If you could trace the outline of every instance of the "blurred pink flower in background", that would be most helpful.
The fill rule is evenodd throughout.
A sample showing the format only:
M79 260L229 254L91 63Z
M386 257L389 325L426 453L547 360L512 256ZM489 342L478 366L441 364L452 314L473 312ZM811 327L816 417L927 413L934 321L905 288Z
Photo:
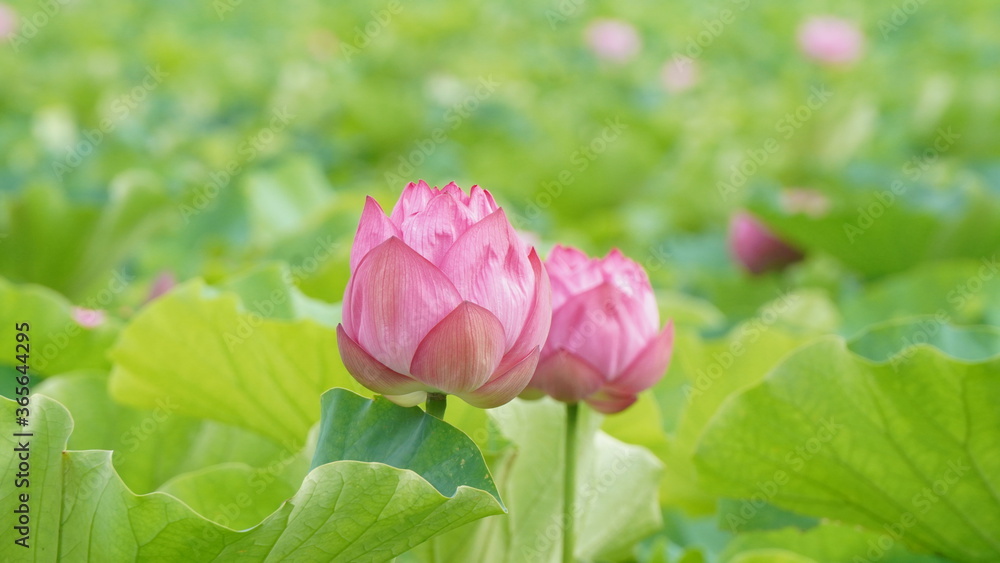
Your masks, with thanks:
M729 230L729 245L731 253L740 264L751 273L759 274L769 270L780 269L803 258L803 254L780 239L764 225L748 213L739 211L731 220Z
M6 4L0 3L0 40L10 39L17 31L18 20L16 12L11 7Z
M157 275L150 288L146 301L148 303L160 297L168 292L177 285L177 282L174 274L170 271L164 271Z
M350 256L351 277L345 290L342 324L338 326L338 343L343 362L351 374L366 387L402 404L417 404L430 392L454 394L476 407L490 408L502 405L521 393L534 372L551 320L550 283L536 252L519 237L489 192L474 185L468 194L452 183L439 190L421 182L408 184L388 218L374 198L367 198Z
M103 324L106 319L106 313L102 310L96 310L79 307L74 307L72 313L74 320L80 325L85 328L94 328Z
M830 64L844 64L853 62L859 58L862 52L864 44L863 34L854 21L832 16L816 16L808 19L800 26L798 33L798 40L800 48L805 55L819 62Z
M660 74L661 82L665 90L671 93L678 93L689 89L698 83L699 75L699 70L696 61L686 56L676 56L662 66Z
M594 21L588 25L585 33L588 46L598 57L611 61L621 63L632 59L637 55L641 47L641 41L636 29L631 25L620 20L603 19Z
M804 214L813 218L820 218L824 216L829 212L831 205L830 199L823 193L817 190L808 188L788 188L781 193L780 200L783 209L790 214Z
M673 341L673 323L660 330L657 303L647 275L640 265L613 249L604 259L590 259L582 251L557 245L546 262L552 286L553 321L537 370L528 388L543 392L558 400L571 403L585 401L597 410L608 414L622 411L636 401L638 393L652 386L664 375L670 359Z

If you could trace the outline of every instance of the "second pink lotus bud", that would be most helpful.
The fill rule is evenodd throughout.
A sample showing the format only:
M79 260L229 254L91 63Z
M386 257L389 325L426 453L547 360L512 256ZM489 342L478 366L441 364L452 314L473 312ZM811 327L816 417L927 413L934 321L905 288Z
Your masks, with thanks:
M585 401L597 410L608 414L622 411L636 401L638 393L652 386L665 374L671 354L673 339L672 323L660 330L658 307L648 278L642 267L615 250L602 259L591 259L579 250L557 245L546 262L552 286L553 300L552 326L535 374L529 386L558 400L571 403Z

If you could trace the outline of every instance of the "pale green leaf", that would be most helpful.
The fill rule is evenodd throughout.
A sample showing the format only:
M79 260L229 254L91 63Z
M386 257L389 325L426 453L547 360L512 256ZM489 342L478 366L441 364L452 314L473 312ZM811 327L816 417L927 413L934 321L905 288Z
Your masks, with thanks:
M4 487L0 496L3 506L16 506L16 493L29 494L30 526L29 547L9 547L20 561L175 561L202 562L234 560L328 562L387 561L434 535L487 515L503 511L492 494L460 484L451 498L443 495L416 473L378 463L342 461L322 465L309 473L296 494L252 530L236 531L206 519L172 496L161 492L137 496L126 488L111 466L111 451L63 451L74 422L61 404L43 395L33 395L31 425L22 430L31 433L31 488ZM15 402L4 399L0 401L3 431L0 446L10 452L21 438L13 436ZM2 481L13 484L19 460L9 455L2 469ZM0 541L10 546L19 533L12 525L0 528Z
M565 426L565 405L544 398L538 401L517 400L488 412L511 445L494 465L494 473L509 512L507 516L490 518L435 539L422 549L423 560L440 562L463 561L516 563L526 561L558 561L561 548L563 437ZM577 489L577 534L576 557L585 560L617 557L629 552L634 544L656 530L660 524L660 515L655 493L661 467L653 455L643 448L624 444L597 430L603 417L582 408Z
M115 364L110 383L113 398L144 409L154 408L158 400L176 402L179 414L210 419L252 430L280 444L291 443L301 446L310 427L320 419L319 399L323 392L335 386L362 390L342 365L337 347L334 318L320 324L307 316L326 309L318 305L303 312L301 307L286 308L283 301L305 300L294 290L275 285L275 279L264 270L258 278L266 291L248 292L246 280L239 284L243 292L254 295L249 300L234 292L214 290L197 280L184 284L141 311L122 333L111 354ZM301 314L294 319L272 318L262 314L280 315Z
M97 327L89 328L81 326L74 318L72 305L62 296L49 288L28 284L13 284L0 277L0 340L10 344L10 349L13 353L17 331L14 326L27 323L29 370L33 375L50 375L78 369L107 369L110 365L105 354L112 344L119 330L119 322L109 315L105 323ZM0 355L0 364L17 365L15 353Z
M852 354L842 340L831 337L797 350L759 384L726 402L709 424L698 446L696 460L705 483L717 492L743 498L758 497L803 514L833 518L876 530L895 529L900 541L917 550L939 553L957 561L984 561L1000 558L1000 469L1000 411L995 407L1000 397L999 359L971 362L959 360L928 345L919 345L906 351L906 362L880 363Z

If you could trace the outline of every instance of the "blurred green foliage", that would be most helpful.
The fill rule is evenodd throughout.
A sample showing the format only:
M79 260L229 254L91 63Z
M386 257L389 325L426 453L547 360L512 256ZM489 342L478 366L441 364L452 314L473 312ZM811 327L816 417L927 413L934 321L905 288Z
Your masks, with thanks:
M323 350L310 365L329 366L322 381L297 380L295 400L278 405L300 417L289 433L298 447L318 417L318 393L331 384L353 386L337 362L332 328L347 279L349 250L365 195L372 195L388 209L406 182L480 184L493 192L518 228L537 233L543 249L558 241L601 255L615 245L646 266L660 297L661 312L678 326L677 350L669 374L627 413L604 420L603 430L625 442L646 446L665 464L659 496L665 526L634 552L643 561L831 561L855 555L879 539L872 520L828 512L800 499L770 499L746 518L745 505L753 487L727 472L733 464L754 470L750 457L733 461L732 435L776 450L770 409L751 409L780 373L801 399L817 400L808 368L793 374L785 360L827 365L848 352L804 357L802 347L820 335L851 337L879 324L865 339L850 341L851 363L914 355L921 333L946 355L994 349L993 330L950 327L1000 322L1000 145L995 132L1000 119L1000 5L992 0L862 2L747 0L479 2L259 3L231 0L123 3L21 0L8 3L21 20L0 56L0 301L6 318L33 319L41 388L70 407L78 426L69 443L74 448L121 448L118 426L149 418L156 393L177 383L176 362L203 403L191 400L136 453L114 459L115 469L137 493L165 487L182 499L228 475L228 467L200 482L191 473L235 460L261 472L280 432L254 406L267 389L246 383L271 372L238 368L221 346L196 348L221 327L184 317L230 323L261 314L266 328L250 346L272 366L303 346ZM725 239L728 217L746 207L807 258L781 272L751 277L732 262ZM826 13L856 21L866 39L861 57L849 65L823 65L800 53L795 39L803 20ZM616 18L635 26L643 44L636 58L622 64L599 59L585 44L586 28L597 18ZM504 436L478 411L455 405L448 415L497 461L513 455ZM680 55L694 59L698 81L685 92L665 89L661 70ZM885 561L935 561L936 556L906 551L939 543L909 541L884 552ZM189 284L147 308L156 280L164 271ZM107 310L107 325L80 329L73 306ZM289 496L304 469L273 486L274 504ZM273 506L261 505L241 516L248 526ZM268 312L254 307L270 295L285 296ZM117 388L107 388L114 339ZM698 471L711 460L715 487ZM0 360L0 372L15 373L11 358ZM186 459L157 463L164 450ZM928 455L916 439L905 452ZM224 389L212 376L232 372ZM868 530L828 521L831 514ZM227 442L230 456L208 455ZM950 550L956 561L976 553Z
M316 1L287 6L218 1L123 6L102 1L48 5L14 2L22 20L20 32L0 54L0 72L11 78L0 99L5 163L0 168L0 230L33 235L5 250L0 270L11 279L46 283L82 300L89 288L70 268L45 267L48 255L88 258L93 269L111 269L100 260L122 256L116 249L132 247L128 265L143 275L165 269L214 279L264 256L304 261L303 232L348 243L364 193L389 203L407 180L480 184L494 191L516 222L550 240L565 240L599 253L614 245L651 264L658 283L716 299L719 277L739 277L727 263L712 271L713 283L698 280L679 245L704 239L696 253L718 252L726 216L757 192L771 198L784 187L809 187L832 198L835 211L826 229L789 221L789 209L754 207L806 249L831 254L861 276L900 271L922 258L966 256L984 245L954 251L938 246L937 235L965 218L970 224L965 237L1000 236L978 230L994 216L974 209L998 190L997 147L991 124L1000 121L1000 75L991 72L1000 53L998 7L988 0L887 4L760 1L640 3L585 2L465 4L446 2L327 5ZM867 39L861 60L834 68L809 60L796 49L796 29L806 17L830 11L858 22ZM616 17L636 25L643 44L638 57L622 65L599 60L584 43L584 29L595 17ZM904 230L887 217L860 239L848 240L841 225L898 179L907 189L890 215L905 216L914 205L922 208ZM92 215L86 206L125 199L135 190L162 194L165 202L120 226L105 217L93 241L74 223ZM660 67L680 54L694 57L700 81L686 92L669 93L660 85ZM58 190L79 210L27 212L34 190ZM829 94L803 121L795 115L817 90ZM314 296L336 301L341 283L329 279L332 289L308 288ZM57 226L82 233L78 241L54 232L43 250L35 246ZM954 135L944 151L926 156L943 130ZM158 237L134 230L162 214ZM761 163L752 162L770 138L779 147ZM84 254L76 245L91 243L108 248L105 255ZM749 158L745 185L731 180ZM752 297L751 311L772 296Z

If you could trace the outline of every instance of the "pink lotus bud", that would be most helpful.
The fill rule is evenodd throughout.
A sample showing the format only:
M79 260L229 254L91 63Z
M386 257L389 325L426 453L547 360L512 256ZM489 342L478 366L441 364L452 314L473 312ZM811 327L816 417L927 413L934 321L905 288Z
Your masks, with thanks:
M72 313L75 321L84 328L95 328L103 324L106 319L106 313L102 310L96 310L79 307L73 307Z
M632 59L638 54L641 46L641 39L633 26L623 21L603 19L592 22L586 29L586 41L592 51L599 57L613 62L622 63Z
M759 274L772 269L780 269L803 258L802 253L781 240L761 223L746 212L740 212L734 215L730 223L729 238L730 250L737 261L753 274Z
M613 249L604 259L589 259L582 251L557 245L546 262L552 285L553 305L552 327L542 352L538 367L529 386L564 402L585 401L597 410L609 414L622 411L636 401L638 393L652 386L665 374L671 354L673 341L672 322L660 331L658 307L648 277L640 265Z
M16 12L9 5L0 3L0 40L5 40L14 36L17 30L18 20Z
M489 192L473 185L468 195L453 183L438 190L421 181L407 185L388 218L374 198L367 198L350 256L351 277L344 295L342 324L338 328L338 343L343 361L352 375L369 389L390 396L408 395L406 402L413 404L419 392L441 392L457 395L474 406L492 408L508 402L522 391L532 376L551 321L550 283L535 250L521 240Z
M699 78L698 67L696 61L687 56L676 56L671 60L664 64L661 70L661 82L665 90L671 93L679 93L688 90L697 84Z
M819 62L829 64L845 64L853 62L860 57L863 48L864 40L862 33L855 23L849 20L830 16L821 16L807 19L799 28L798 41L801 49L805 55Z

